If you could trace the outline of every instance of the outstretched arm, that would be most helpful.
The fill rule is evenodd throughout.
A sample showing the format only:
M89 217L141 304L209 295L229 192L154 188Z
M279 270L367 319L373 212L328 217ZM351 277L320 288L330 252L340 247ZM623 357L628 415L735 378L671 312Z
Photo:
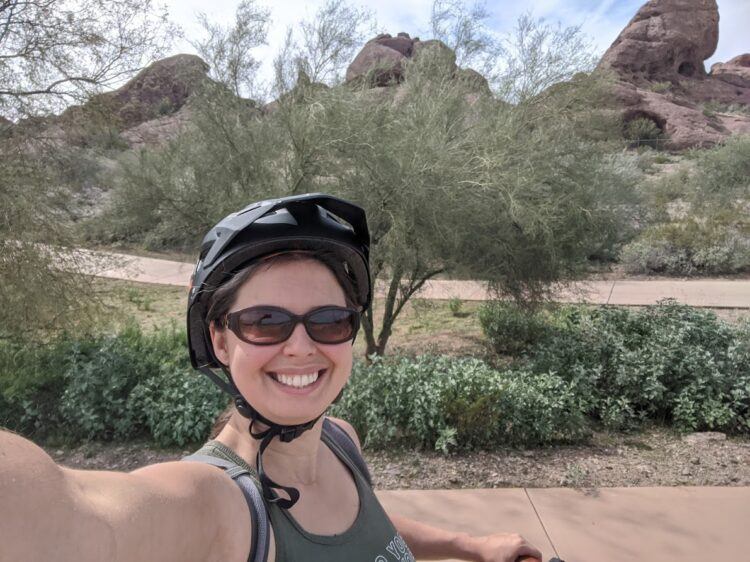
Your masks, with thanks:
M534 559L541 560L542 554L518 534L499 534L477 537L464 533L446 531L399 515L389 514L392 522L416 558L420 560L437 560L453 558L461 560L481 562L516 562L520 557L530 556L529 562Z
M58 466L41 448L15 434L0 430L0 558L0 562L22 560L32 562L51 560L62 562L90 562L98 561L124 562L148 560L173 561L245 561L249 550L250 514L243 497L233 482L218 469L196 463L168 463L150 466L131 473L69 470Z

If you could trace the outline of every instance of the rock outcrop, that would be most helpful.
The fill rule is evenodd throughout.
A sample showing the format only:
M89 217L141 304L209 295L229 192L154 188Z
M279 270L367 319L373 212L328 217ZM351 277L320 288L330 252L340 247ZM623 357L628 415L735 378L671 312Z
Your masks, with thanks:
M438 64L447 74L467 85L470 92L476 95L491 94L487 80L479 73L470 69L462 69L457 66L455 53L439 40L422 41L418 38L411 38L408 33L401 32L395 38L389 34L381 34L367 42L349 66L346 73L346 82L351 84L367 80L370 88L380 88L400 84L404 78L404 65L410 59L416 60L429 53L433 64Z
M83 105L70 107L58 116L24 120L22 127L30 131L43 131L50 141L62 144L86 146L98 142L96 138L113 135L118 130L121 138L135 148L144 144L157 144L174 138L185 122L189 121L189 112L186 105L191 97L208 81L208 65L197 55L180 54L154 62L116 90L94 96Z
M681 77L696 77L705 76L704 60L713 55L718 44L719 26L719 14L716 0L652 0L641 7L602 58L600 66L614 69L620 75L653 80L675 80Z
M347 68L345 78L348 83L363 79L372 73L370 77L372 87L388 86L403 79L403 64L405 60L412 57L415 43L419 41L418 37L413 39L406 33L401 32L395 38L388 34L381 34L367 42Z
M733 58L725 63L715 63L711 68L710 75L726 83L737 86L741 88L750 88L750 53L746 53Z
M109 108L114 112L121 127L125 129L136 126L151 119L177 112L208 78L208 66L199 56L187 54L179 54L156 62L145 68L120 88L114 91L96 97L89 103L99 103Z
M676 150L713 145L734 133L750 133L750 116L731 109L750 105L750 55L742 55L727 62L714 65L708 75L703 62L714 54L718 41L718 8L715 0L652 0L643 5L604 55L598 69L612 71L616 75L615 95L621 106L624 125L636 118L651 119L665 135L665 147Z

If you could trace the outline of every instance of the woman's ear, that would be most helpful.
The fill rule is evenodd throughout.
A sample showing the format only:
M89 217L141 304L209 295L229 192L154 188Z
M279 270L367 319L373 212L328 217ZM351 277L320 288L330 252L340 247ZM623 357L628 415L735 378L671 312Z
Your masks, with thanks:
M210 322L209 329L212 343L215 356L220 362L226 366L229 364L229 355L227 343L227 337L226 330L222 328L217 328L215 322Z

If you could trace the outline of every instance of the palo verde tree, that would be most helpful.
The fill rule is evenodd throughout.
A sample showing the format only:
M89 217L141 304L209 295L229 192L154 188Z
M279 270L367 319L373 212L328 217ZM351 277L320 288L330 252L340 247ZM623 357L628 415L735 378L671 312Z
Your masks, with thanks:
M366 208L372 236L372 273L386 293L377 310L365 311L363 324L368 354L384 354L394 325L405 306L426 282L444 273L487 280L493 288L527 302L540 302L554 284L573 279L584 270L588 256L602 254L618 243L628 218L628 199L634 178L612 153L616 152L606 137L606 128L591 110L604 90L604 77L584 75L512 105L459 78L455 70L453 53L434 43L405 64L403 83L368 90L366 79L358 85L323 86L301 72L296 85L264 112L214 97L191 129L171 146L128 163L114 201L133 202L133 210L147 208L178 227L167 229L195 245L207 225L249 201L279 195L320 191L350 199ZM142 223L128 232L142 238L149 227ZM123 224L137 213L114 211ZM193 224L186 218L191 215L202 217Z
M386 288L381 318L368 310L363 321L368 353L384 354L394 323L408 301L430 279L444 273L487 280L492 288L526 302L540 302L555 284L575 278L584 271L589 256L605 252L625 232L634 176L624 173L610 155L611 145L582 134L581 112L603 86L593 76L516 107L472 91L468 85L454 78L441 50L423 54L406 68L404 83L389 93L363 90L353 94L342 89L314 94L308 106L299 106L316 131L309 154L319 164L309 171L305 190L324 189L361 203L367 210L372 232L372 271Z
M0 0L0 179L0 276L3 280L0 296L0 334L9 336L33 329L54 329L72 319L71 311L77 311L76 318L88 317L80 311L90 303L87 284L76 274L86 267L80 258L68 252L56 256L50 248L69 248L75 245L66 210L70 197L64 188L80 170L81 163L67 160L63 145L64 139L46 116L71 104L85 102L93 94L115 85L164 51L172 31L165 14L155 9L152 0Z

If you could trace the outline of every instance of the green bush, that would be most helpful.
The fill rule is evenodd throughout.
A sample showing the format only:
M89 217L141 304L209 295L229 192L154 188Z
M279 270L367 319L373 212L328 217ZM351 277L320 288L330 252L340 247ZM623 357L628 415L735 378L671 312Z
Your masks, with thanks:
M333 409L334 415L340 415L355 425L367 446L377 448L394 445L415 446L438 450L492 448L505 444L529 446L555 442L580 440L588 433L587 423L574 395L566 389L564 380L556 375L496 370L479 360L432 356L421 356L414 359L375 359L371 365L357 364L342 399Z
M19 343L1 342L0 350L0 425L36 438L64 439L70 441L124 439L148 435L162 445L180 445L205 438L217 414L227 401L209 382L195 375L189 363L184 330L173 327L147 334L134 324L117 333L79 338L64 337L41 345L37 342Z
M646 421L672 424L679 431L714 430L750 432L750 330L748 326L735 327L717 319L714 314L664 300L657 306L638 311L619 308L574 309L564 312L564 327L533 351L529 368L535 372L555 372L564 379L586 413L602 421L606 426L617 429L635 428Z
M628 140L632 141L632 146L636 147L645 146L653 148L659 148L660 144L664 138L662 130L652 119L645 117L638 117L627 122L624 127L624 137Z
M152 377L137 386L129 396L126 411L140 413L151 436L161 446L182 446L204 440L209 433L215 419L226 406L227 398L207 377L177 365L164 365L160 370L158 376Z
M146 334L134 324L121 330L118 334L101 336L90 341L74 342L69 351L69 364L65 374L66 388L60 401L61 412L73 437L104 440L129 438L145 432L146 428L143 422L145 414L142 409L125 406L132 404L128 399L138 386L159 375L164 364L179 364L184 371L189 372L184 333L172 327L155 334Z
M492 301L481 306L479 310L479 319L484 333L492 349L496 354L517 356L523 353L546 338L552 330L552 326L539 311L525 309L514 303L501 301Z
M43 346L31 345L0 339L0 426L9 428L27 435L34 435L41 438L60 437L60 429L62 425L62 417L59 411L59 399L65 388L64 372L66 368L67 358L65 351L69 343L64 339Z
M737 220L730 220L729 224L715 217L706 222L690 218L683 221L660 224L646 229L640 237L623 248L620 259L626 271L630 273L658 273L674 275L708 275L737 273L750 270L750 229L736 224Z

